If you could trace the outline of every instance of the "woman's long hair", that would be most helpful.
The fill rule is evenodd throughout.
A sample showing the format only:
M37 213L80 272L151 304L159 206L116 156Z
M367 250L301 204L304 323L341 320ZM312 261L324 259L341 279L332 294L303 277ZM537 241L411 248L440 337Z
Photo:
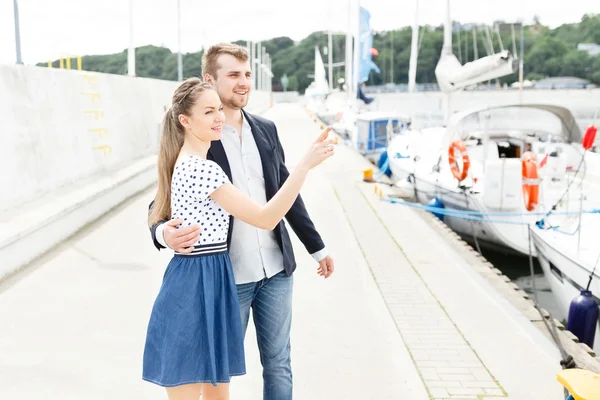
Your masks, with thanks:
M201 79L195 78L189 78L180 84L180 85L175 91L172 98L172 105L166 113L163 119L161 136L158 155L158 187L157 194L148 219L149 226L151 226L162 220L170 219L171 215L171 182L176 160L178 157L184 141L184 129L179 120L179 115L183 114L189 116L191 115L191 109L205 90L212 89L211 85L202 83Z

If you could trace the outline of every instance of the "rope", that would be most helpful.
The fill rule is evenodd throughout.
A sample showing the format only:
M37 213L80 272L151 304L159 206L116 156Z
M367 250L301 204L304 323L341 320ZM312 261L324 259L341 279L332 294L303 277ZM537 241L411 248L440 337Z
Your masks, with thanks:
M552 229L557 232L563 234L571 236L575 235L580 229L580 226L577 226L576 230L573 232L569 232L563 231L559 229L557 228L559 227L552 227L549 229Z
M546 218L548 216L555 211L557 206L562 202L564 198L569 192L571 186L576 179L577 176L581 167L584 163L585 154L588 150L584 150L584 152L581 158L581 160L577 168L572 180L569 183L565 191L562 195L560 199L552 206L550 211L546 214ZM582 183L587 171L587 164L584 169L584 171L581 181Z
M528 229L529 263L532 283L532 287L534 292L534 306L539 313L545 325L560 351L561 355L561 359L560 364L563 369L570 369L577 368L577 365L571 355L567 353L562 344L552 315L548 311L550 323L550 325L542 313L541 309L538 302L534 271L531 240L531 225ZM565 397L570 395L565 387L564 388Z
M478 240L477 235L477 227L479 227L475 224L472 224L473 230L473 234L474 240L476 247L477 250L480 255L483 256ZM466 192L463 192L465 197L466 205L467 203L467 208L469 208L469 200L468 196Z
M519 213L485 212L466 210L449 209L408 202L401 199L383 198L381 200L389 202L393 204L400 204L434 213L452 217L461 218L466 220L487 222L504 224L523 225L529 225L529 222L525 221L519 221L485 218L489 215L496 216L523 216L536 215L533 213ZM600 213L600 209L593 209L595 210L585 211L587 213ZM562 231L552 228L560 233L564 233ZM571 235L575 233L567 233Z
M528 225L529 262L534 299L534 307L539 313L549 333L559 349L561 356L560 364L563 369L568 369L577 368L577 364L572 356L568 354L561 342L554 319L550 313L548 320L544 316L538 302L533 261L531 238L531 226L528 222L486 219L482 217L488 215L516 216L533 215L539 214L543 215L546 213L518 213L496 212L484 212L465 210L448 209L407 202L400 199L381 198L381 200L386 201L392 204L402 204L411 207L425 210L434 213L476 221L484 221L496 223ZM570 233L559 230L556 226L551 228L560 233L574 235L579 229L579 225L575 231ZM582 212L589 213L600 213L600 209L595 209ZM536 226L543 228L543 220L536 222ZM481 254L476 235L474 235L478 252ZM578 214L581 212L566 212L554 214ZM565 387L565 396L570 395ZM414 180L417 177L411 174ZM415 196L416 194L416 183L415 185Z
M471 210L466 210L452 209L454 214L462 214L482 216L506 216L510 217L527 216L543 216L547 217L551 214L556 215L579 215L579 211L545 212L483 212ZM446 194L459 196L465 192L458 193L449 189L441 187L442 186L432 184L436 193L446 193ZM414 190L416 199L418 193L430 193L416 188L416 176L411 172L408 177L409 182L413 183ZM582 211L585 214L589 214L600 213L600 208L594 208ZM379 183L394 186L393 184L377 181L378 178L374 178L374 183ZM380 177L384 174L380 173L377 177ZM422 206L426 208L431 206ZM543 219L537 222L543 222Z
M379 169L380 170L379 174L375 177L372 179L375 181L379 181L379 179L385 175L385 171L389 169L389 154L388 157L383 164Z
M516 221L491 220L489 219L473 217L465 214L479 213L483 215L487 213L473 212L454 213L461 210L449 210L438 207L425 206L420 204L410 203L402 200L383 198L381 200L396 204L401 204L416 208L423 209L428 211L446 215L454 216L468 220L483 221L524 225L528 225L529 260L532 284L534 295L534 306L539 312L546 327L558 347L561 354L561 359L560 364L563 369L576 368L577 366L572 356L567 353L562 344L553 318L551 314L548 318L550 322L545 318L538 303L537 290L535 283L535 278L533 262L531 239L531 224L526 222ZM480 253L482 252L478 249Z
M528 222L520 221L498 220L486 219L485 216L529 216L542 215L545 217L536 223L536 227L543 228L544 224L544 218L549 216L552 212L556 215L566 215L588 213L600 213L600 209L595 209L576 212L556 212L556 208L568 193L572 184L575 180L584 161L585 151L573 178L569 183L565 191L559 200L554 204L549 212L545 213L521 213L499 212L484 212L468 210L447 209L439 207L435 207L412 203L402 200L382 198L382 200L387 201L393 204L401 204L438 214L461 218L466 220L479 221L484 221L495 223L522 225L528 225L529 264L534 295L534 306L538 311L548 331L555 342L560 352L561 356L560 364L563 369L567 369L578 368L573 357L563 348L553 316L548 312L549 316L548 321L544 316L538 302L534 271L531 238L531 226ZM579 231L580 226L573 232L566 232L561 230L556 227L550 227L557 232L569 235L573 235ZM414 180L415 198L417 198L416 180L416 176L411 174ZM481 253L474 228L474 237L478 252ZM564 388L565 396L570 396L566 388ZM435 185L437 190L442 189L439 185ZM593 271L590 277L590 282L593 275ZM468 207L468 197L466 200Z

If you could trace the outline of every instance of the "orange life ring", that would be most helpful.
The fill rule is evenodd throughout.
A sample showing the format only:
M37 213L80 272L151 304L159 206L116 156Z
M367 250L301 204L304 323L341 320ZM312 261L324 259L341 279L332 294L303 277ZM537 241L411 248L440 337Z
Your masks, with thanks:
M522 161L522 172L523 182L522 187L525 206L528 211L533 211L537 206L539 198L539 178L537 164L535 158L535 156L532 152L528 151L523 154Z
M449 147L448 152L448 157L451 171L455 178L460 182L464 180L467 176L469 171L470 161L466 147L462 140L457 139L453 141ZM462 157L463 166L461 171L456 160L457 158L456 152L458 152Z

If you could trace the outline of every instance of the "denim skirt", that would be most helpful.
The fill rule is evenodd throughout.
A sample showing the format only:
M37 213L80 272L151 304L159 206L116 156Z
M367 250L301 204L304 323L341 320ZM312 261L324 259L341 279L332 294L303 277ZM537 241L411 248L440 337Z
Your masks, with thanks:
M230 381L230 377L245 374L245 362L242 330L238 299L229 255L226 251L214 254L193 255L189 256L176 254L170 262L165 272L160 290L153 306L148 327L143 358L143 379L164 387L169 387L193 383L226 383Z

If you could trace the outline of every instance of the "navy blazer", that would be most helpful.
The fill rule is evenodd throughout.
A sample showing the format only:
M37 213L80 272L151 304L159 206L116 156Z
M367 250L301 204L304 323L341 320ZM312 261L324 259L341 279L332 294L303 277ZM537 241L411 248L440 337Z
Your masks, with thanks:
M243 110L243 114L250 126L260 155L263 169L267 202L273 197L289 176L289 173L285 165L285 158L283 149L280 142L275 124L271 121L255 115L250 114ZM325 247L323 242L309 216L300 194L285 217L294 231L309 253L313 254L321 250ZM284 269L289 276L294 272L296 265L292 244L283 219L274 229L275 237L283 255ZM208 152L207 158L214 161L222 168L232 182L231 170L225 151L221 141L213 141ZM154 245L159 249L164 248L156 239L156 227L163 221L153 225L150 229ZM228 247L231 243L231 237L234 218L230 215L230 225L228 235Z

